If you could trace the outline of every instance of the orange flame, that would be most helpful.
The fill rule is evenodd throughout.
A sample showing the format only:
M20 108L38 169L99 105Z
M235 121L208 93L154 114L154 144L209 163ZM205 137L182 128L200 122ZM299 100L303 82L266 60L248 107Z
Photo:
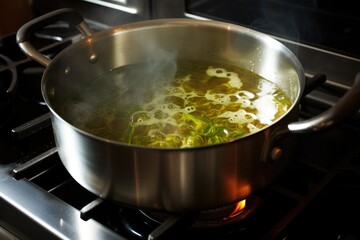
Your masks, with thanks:
M240 201L235 205L235 207L233 211L233 212L227 217L223 219L226 220L236 216L242 212L245 208L246 204L246 199L244 199Z

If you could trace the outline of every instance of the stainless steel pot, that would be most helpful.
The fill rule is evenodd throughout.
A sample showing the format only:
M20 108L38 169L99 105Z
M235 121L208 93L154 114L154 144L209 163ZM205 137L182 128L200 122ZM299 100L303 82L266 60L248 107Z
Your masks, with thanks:
M219 207L236 202L265 187L279 175L287 165L296 144L296 137L294 133L309 132L324 129L341 120L358 109L360 101L359 82L335 107L321 115L304 122L298 122L299 100L304 88L304 71L296 56L282 44L270 37L250 29L222 22L184 19L168 19L144 21L116 27L93 34L80 15L72 9L61 9L32 20L19 29L17 39L20 46L27 55L46 66L42 81L42 94L51 112L53 129L58 152L62 162L73 178L85 188L101 197L141 208L151 208L177 212L186 212ZM267 79L280 85L292 101L292 106L286 114L272 125L252 135L228 143L185 149L165 149L134 146L108 140L92 135L77 128L65 121L54 106L54 102L64 100L70 88L85 86L90 78L106 73L118 67L139 62L160 60L161 56L156 52L160 50L173 52L177 58L188 59L221 61L252 70ZM33 48L29 41L29 34L57 20L65 20L76 26L85 37L81 40L67 48L51 60Z

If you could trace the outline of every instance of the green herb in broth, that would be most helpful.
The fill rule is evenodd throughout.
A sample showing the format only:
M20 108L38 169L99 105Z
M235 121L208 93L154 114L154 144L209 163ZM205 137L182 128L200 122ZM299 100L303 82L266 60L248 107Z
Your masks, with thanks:
M193 147L228 142L254 132L258 131L272 123L286 112L291 105L289 98L277 85L248 70L230 65L205 61L182 61L176 63L176 68L163 74L149 72L149 64L134 64L118 68L96 80L85 89L79 90L76 95L81 95L66 102L60 109L62 116L73 125L95 135L108 139L135 145L169 148L180 148ZM166 64L162 66L168 69Z

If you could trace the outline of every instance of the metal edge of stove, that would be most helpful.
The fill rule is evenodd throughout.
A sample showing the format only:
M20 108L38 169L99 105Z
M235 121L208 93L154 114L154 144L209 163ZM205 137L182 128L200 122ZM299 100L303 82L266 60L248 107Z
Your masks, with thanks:
M17 180L13 178L9 172L13 169L15 164L11 164L0 170L0 210L1 214L0 219L0 225L10 233L15 236L21 239L70 239L74 240L79 239L125 239L94 220L90 219L85 221L80 218L80 212L71 206L38 187L34 184L24 179ZM35 226L41 226L41 232L37 231ZM2 225L2 221L8 223ZM27 219L24 223L22 219ZM16 216L13 215L16 211ZM33 221L28 221L30 219Z

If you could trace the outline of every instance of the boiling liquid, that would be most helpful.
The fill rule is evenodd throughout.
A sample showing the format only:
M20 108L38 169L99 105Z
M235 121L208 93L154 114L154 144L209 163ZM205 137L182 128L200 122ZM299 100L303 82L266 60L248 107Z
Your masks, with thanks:
M203 61L179 61L175 63L152 63L127 65L116 69L94 80L84 89L79 90L61 109L60 115L66 120L77 127L98 136L112 140L134 145L168 148L180 148L193 147L228 142L258 131L271 124L289 110L291 102L284 92L276 85L251 71L233 66L219 63Z

